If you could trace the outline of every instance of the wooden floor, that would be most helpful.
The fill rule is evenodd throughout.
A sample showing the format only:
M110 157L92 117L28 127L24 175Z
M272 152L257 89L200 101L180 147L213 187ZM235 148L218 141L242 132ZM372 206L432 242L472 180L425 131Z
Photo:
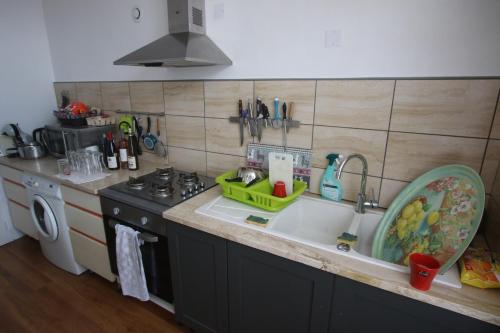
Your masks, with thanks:
M60 269L48 262L42 254L38 242L27 237L23 238L0 247L0 332L141 332L153 333L158 332L168 333L191 332L185 328L177 325L172 314L150 302L142 302L121 295L116 285L94 274L86 272L80 276L75 276Z

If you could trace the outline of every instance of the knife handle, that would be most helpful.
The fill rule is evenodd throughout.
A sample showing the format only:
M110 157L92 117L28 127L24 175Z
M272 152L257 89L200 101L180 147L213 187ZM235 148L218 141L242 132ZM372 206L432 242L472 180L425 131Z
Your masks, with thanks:
M286 120L287 118L287 107L286 102L283 102L282 109L283 116L283 120Z
M288 113L288 119L291 119L289 120L293 119L294 107L294 102L290 102L290 107Z
M242 102L241 98L238 102L239 117L243 117L243 109Z

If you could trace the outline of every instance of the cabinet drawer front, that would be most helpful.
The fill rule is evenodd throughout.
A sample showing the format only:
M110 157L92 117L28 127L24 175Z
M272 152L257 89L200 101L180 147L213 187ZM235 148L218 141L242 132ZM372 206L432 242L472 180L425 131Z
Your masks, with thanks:
M61 189L64 201L71 204L96 213L100 215L102 211L98 195L94 195L77 190L70 188L66 186L61 186Z
M16 182L20 184L22 183L22 172L18 170L8 167L1 165L0 166L0 175L1 177L9 179Z
M70 230L70 236L74 253L75 259L78 263L99 275L110 281L115 281L115 277L111 270L109 260L107 247L106 246L91 239L73 230Z
M16 183L14 183L7 179L4 179L3 182L5 193L7 197L8 198L20 203L26 206L29 206L26 190L24 186L21 186Z
M102 218L95 215L74 207L66 203L65 208L64 207L67 222L69 226L77 230L102 242L106 243L106 240Z
M22 204L15 202L11 200L8 200L8 205L11 217L12 222L15 227L27 235L33 238L38 239L38 234L32 218L30 210Z

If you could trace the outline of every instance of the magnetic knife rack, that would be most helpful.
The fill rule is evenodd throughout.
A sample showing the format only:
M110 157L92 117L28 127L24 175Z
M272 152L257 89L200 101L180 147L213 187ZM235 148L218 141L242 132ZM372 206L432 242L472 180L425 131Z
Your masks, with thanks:
M248 126L251 137L258 137L260 144L262 137L264 128L279 129L283 129L283 136L282 141L285 152L287 149L287 137L289 128L300 128L300 122L296 120L293 120L294 106L294 102L289 103L290 109L286 119L283 118L279 106L281 105L276 97L274 101L274 116L272 119L267 107L262 101L259 96L255 105L255 111L253 111L254 105L248 100L247 105L247 109L241 109L241 98L239 108L240 116L233 116L229 117L230 123L235 123L239 124L241 119L243 118L244 126ZM267 117L265 117L262 108L266 108ZM285 99L281 104L282 108L285 103ZM258 134L258 128L260 128L260 137ZM243 139L240 144L243 145Z

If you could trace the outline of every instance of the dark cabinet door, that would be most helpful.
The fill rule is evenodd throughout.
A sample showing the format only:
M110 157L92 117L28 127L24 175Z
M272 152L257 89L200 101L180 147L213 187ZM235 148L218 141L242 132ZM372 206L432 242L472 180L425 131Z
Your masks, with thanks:
M330 333L339 332L375 332L394 333L451 332L475 333L484 332L499 332L498 327L434 306L348 279L337 276L335 280L335 288L333 300Z
M230 331L234 333L304 333L308 332L315 333L327 332L329 319L330 307L334 276L320 270L248 247L234 243L228 241L229 305Z
M227 287L227 240L172 222L168 222L168 230L169 250L171 263L175 310L177 320L198 332L216 332L221 333L228 332Z

